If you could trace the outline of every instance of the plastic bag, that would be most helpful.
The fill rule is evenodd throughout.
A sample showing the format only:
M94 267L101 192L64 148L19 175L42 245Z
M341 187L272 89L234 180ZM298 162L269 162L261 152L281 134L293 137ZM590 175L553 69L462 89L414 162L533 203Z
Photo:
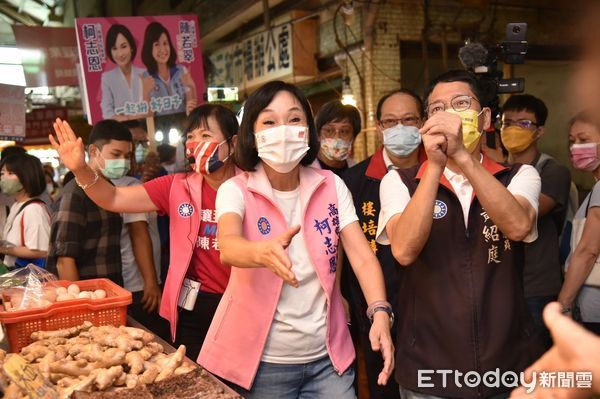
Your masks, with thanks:
M4 310L15 311L38 308L43 308L51 305L54 301L56 294L56 288L59 287L56 276L42 268L32 264L23 267L4 274L0 276L0 294L3 300Z

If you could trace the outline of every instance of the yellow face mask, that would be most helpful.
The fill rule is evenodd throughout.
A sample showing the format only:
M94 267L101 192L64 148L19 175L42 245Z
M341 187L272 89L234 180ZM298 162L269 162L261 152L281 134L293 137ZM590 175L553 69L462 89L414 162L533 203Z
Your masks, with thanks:
M452 109L447 109L446 112L452 113L460 116L462 123L462 127L463 143L466 149L471 153L474 151L480 139L483 132L478 130L478 118L483 111L483 109L478 113L477 111L470 109L462 111L456 111Z
M509 126L501 130L501 139L504 146L509 152L513 154L522 152L531 145L535 138L534 132L528 129L524 128L520 126Z

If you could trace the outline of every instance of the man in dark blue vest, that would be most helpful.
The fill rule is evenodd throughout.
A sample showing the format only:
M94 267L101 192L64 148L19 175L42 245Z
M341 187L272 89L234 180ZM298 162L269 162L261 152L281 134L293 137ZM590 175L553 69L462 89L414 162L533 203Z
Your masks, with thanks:
M394 309L401 270L393 257L389 246L381 245L375 242L380 207L379 190L381 179L389 170L413 167L424 160L419 129L423 122L423 108L421 99L414 92L404 89L400 89L387 94L379 100L376 113L377 121L377 131L383 144L372 156L344 172L342 176L352 195L359 222L365 235L378 259L383 271L388 299ZM381 356L378 352L372 351L369 338L370 322L366 315L367 305L357 280L347 259L345 259L342 276L342 292L349 303L351 312L353 337L359 343L364 355L370 399L388 399L399 398L398 385L391 379L384 387L377 384L378 374L384 365Z
M398 288L398 316L396 348L397 364L395 375L403 398L504 398L519 382L519 374L542 352L534 336L534 326L524 298L522 278L523 260L523 242L531 242L537 238L536 222L540 184L539 175L531 165L503 166L482 155L480 138L491 122L488 94L475 76L465 71L450 71L435 79L426 90L424 98L427 120L420 130L428 160L414 168L389 172L382 180L380 189L381 209L378 226L378 242L391 245L392 256L403 266L403 277Z

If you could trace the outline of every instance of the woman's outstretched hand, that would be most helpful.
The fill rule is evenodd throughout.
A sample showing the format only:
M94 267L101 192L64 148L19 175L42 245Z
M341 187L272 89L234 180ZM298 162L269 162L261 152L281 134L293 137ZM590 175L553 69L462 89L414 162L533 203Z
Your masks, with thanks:
M56 140L52 134L49 135L50 142L53 147L57 151L62 162L68 169L74 172L86 166L85 157L85 149L81 137L77 137L67 122L57 118L53 125L56 136Z

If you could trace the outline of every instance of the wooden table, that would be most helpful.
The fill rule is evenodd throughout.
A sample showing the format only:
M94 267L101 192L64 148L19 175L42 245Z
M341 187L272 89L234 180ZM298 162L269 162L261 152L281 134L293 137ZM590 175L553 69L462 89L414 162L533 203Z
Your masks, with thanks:
M158 336L159 335L154 334L155 336L154 341L162 345L165 353L168 354L174 353L177 350L172 345ZM219 379L206 370L205 370L207 374L211 379L214 383L222 387L226 392L237 395L237 393ZM151 332L143 325L128 315L127 318L127 326L138 328ZM202 367L186 356L184 360L185 362L194 367Z

